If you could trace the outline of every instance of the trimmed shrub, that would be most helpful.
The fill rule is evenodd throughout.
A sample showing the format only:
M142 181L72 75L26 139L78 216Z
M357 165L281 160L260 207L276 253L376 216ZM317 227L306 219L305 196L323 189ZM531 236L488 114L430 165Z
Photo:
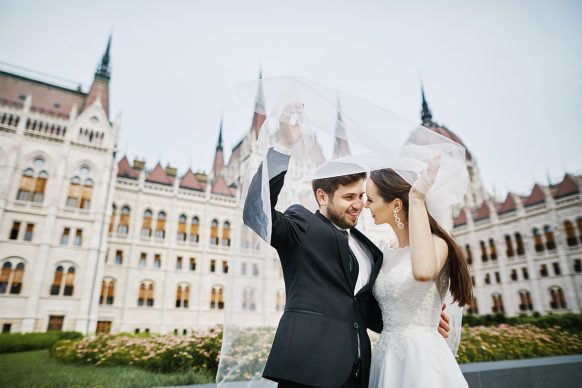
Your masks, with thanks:
M0 353L15 352L33 350L47 349L54 345L53 344L62 339L77 340L83 338L82 334L78 332L48 332L44 333L26 333L0 334Z

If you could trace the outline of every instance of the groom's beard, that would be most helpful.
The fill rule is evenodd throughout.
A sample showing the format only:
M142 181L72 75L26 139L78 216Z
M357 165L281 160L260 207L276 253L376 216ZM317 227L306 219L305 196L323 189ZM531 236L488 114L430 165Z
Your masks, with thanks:
M349 208L344 211L339 210L334 207L332 201L329 202L333 206L328 206L327 210L327 214L330 221L335 225L343 229L350 229L355 227L357 223L358 218L353 222L347 219L347 211ZM358 215L359 218L359 212Z

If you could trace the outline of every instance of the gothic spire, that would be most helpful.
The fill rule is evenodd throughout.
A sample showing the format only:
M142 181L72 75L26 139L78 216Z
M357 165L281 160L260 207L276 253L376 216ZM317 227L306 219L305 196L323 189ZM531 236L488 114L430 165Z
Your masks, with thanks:
M425 96L423 84L421 83L422 104L422 108L421 115L422 124L427 124L432 122L432 114L428 106Z
M218 152L218 150L222 151L223 149L223 140L222 136L223 126L223 118L221 117L220 125L219 130L219 136L217 145L216 149Z
M109 80L111 74L110 63L110 49L111 45L112 35L110 34L107 45L106 50L102 57L101 62L99 65L95 74L96 78L98 76L106 79Z
M212 173L214 177L218 177L218 176L222 175L222 171L224 167L224 161L223 144L222 137L223 121L221 117L221 119L219 130L219 136L212 168Z

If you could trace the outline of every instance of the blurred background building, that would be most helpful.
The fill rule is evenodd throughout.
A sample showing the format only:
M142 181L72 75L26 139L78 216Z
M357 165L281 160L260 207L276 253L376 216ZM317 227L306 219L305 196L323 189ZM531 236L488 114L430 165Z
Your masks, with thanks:
M271 249L264 249L237 221L240 189L251 155L262 154L265 147L255 140L265 117L249 113L250 126L225 162L221 123L211 173L189 170L180 172L171 166L151 165L116 154L120 131L120 120L109 118L110 46L110 40L87 92L0 70L0 317L3 333L55 330L76 330L84 333L133 332L186 333L194 329L222 323L225 303L232 303L241 314L251 314L264 321L276 321L284 307L284 287L278 259ZM475 300L467 312L475 314L504 313L508 315L572 311L579 312L582 304L582 177L566 174L561 182L535 185L527 197L511 193L501 202L485 191L475 157L467 150L467 167L471 182L464 205L457 210L453 235L466 251L475 285ZM421 124L461 144L463 140L445 127L434 122L423 92ZM385 244L389 235L372 226L368 217L363 217L361 229L380 245ZM227 274L246 285L240 296L227 294ZM338 141L334 154L345 152L350 148ZM255 104L265 105L259 87ZM318 164L322 159L300 162Z

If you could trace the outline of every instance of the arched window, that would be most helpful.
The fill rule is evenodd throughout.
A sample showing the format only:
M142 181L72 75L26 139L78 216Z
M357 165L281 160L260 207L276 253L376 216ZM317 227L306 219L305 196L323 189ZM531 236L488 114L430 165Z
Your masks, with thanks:
M495 294L492 294L493 305L492 309L493 313L503 314L505 312L502 297L502 295L498 293L493 293Z
M219 241L218 232L218 228L219 224L217 220L215 219L216 220L212 220L211 224L210 243L212 245L218 245Z
M276 291L276 311L282 311L284 310L285 302L285 291L281 289Z
M481 254L481 258L483 262L487 262L488 260L487 248L486 247L485 242L481 240L480 242Z
M3 262L0 267L0 294L10 293L11 294L17 295L21 293L25 266L23 262L18 259L10 259Z
M493 239L489 239L490 255L490 259L492 260L496 260L497 258L496 246L494 241Z
M254 288L250 287L248 287L243 290L243 298L242 309L245 310L255 311L256 309L255 296L255 292Z
M129 228L130 208L127 206L123 206L121 210L120 220L117 229L117 233L120 235L124 235L124 236L128 234Z
M555 243L553 230L551 226L549 225L545 225L544 228L544 232L546 243L546 247L548 250L552 250L556 249L556 245Z
M223 309L224 307L223 292L223 287L219 285L217 285L212 287L211 291L211 295L210 308L213 309Z
M19 188L17 195L17 200L37 202L41 203L44 199L44 194L48 177L48 173L43 169L45 164L43 159L37 156L33 161L31 166L25 169L21 176Z
M195 242L195 243L199 242L199 224L200 222L198 217L194 216L191 221L190 234L189 241L191 242Z
M512 240L510 235L505 235L506 251L507 258L508 257L513 257L515 253L514 251L513 244Z
M476 296L475 298L474 296L472 302L468 304L467 312L472 315L474 314L478 314L478 308Z
M115 285L115 281L111 278L104 278L102 282L101 293L100 292L99 304L103 304L112 305L114 301Z
M66 296L72 296L73 294L74 288L75 268L73 267L69 267L65 279L65 283L63 295Z
M540 233L538 228L534 227L532 230L532 232L534 240L535 248L536 252L543 252L544 250L544 246L541 234Z
M472 263L472 253L471 248L469 244L466 244L465 249L466 247L466 252L467 262L470 266Z
M87 178L84 182L81 198L80 207L82 209L89 209L91 204L91 199L93 187L93 183L92 179Z
M115 204L112 204L112 209L109 226L109 234L111 235L113 233L115 222L117 208Z
M144 237L151 237L152 231L151 226L153 213L150 209L146 209L144 212L142 224L141 236Z
M552 286L549 290L551 299L550 306L553 309L563 309L567 308L567 306L562 288L558 286Z
M182 214L179 218L178 226L177 239L179 241L186 241L186 235L187 235L186 231L186 227L187 219L186 215Z
M143 306L152 307L154 304L154 287L152 281L141 281L139 289L138 302L138 306Z
M222 243L223 246L230 246L231 243L230 232L231 227L229 222L227 221L226 220L223 224Z
M519 307L520 311L533 311L533 306L530 292L526 290L520 290L519 293L520 303Z
M164 211L160 211L157 216L157 220L155 233L155 237L161 239L165 238L165 230L166 218L166 214Z
M51 285L50 294L56 296L61 295L61 289L62 291L62 296L72 296L74 291L75 267L71 265L62 264L56 267L54 274L53 281ZM66 273L64 272L66 267Z
M2 294L6 293L8 289L12 271L12 263L8 261L4 262L0 271L0 294Z
M188 285L186 284L179 284L177 288L176 297L176 304L175 304L177 308L188 308L189 304L189 296L190 290Z
M574 225L571 221L567 220L565 221L564 222L564 228L566 235L567 241L567 245L570 246L574 246L578 245L578 240L576 236L576 232L574 226Z
M523 241L520 233L516 232L514 235L516 243L516 252L518 256L521 256L525 254L525 251Z
M71 179L69 186L69 190L66 204L68 208L69 207L77 207L80 199L82 190L80 178L76 176Z

